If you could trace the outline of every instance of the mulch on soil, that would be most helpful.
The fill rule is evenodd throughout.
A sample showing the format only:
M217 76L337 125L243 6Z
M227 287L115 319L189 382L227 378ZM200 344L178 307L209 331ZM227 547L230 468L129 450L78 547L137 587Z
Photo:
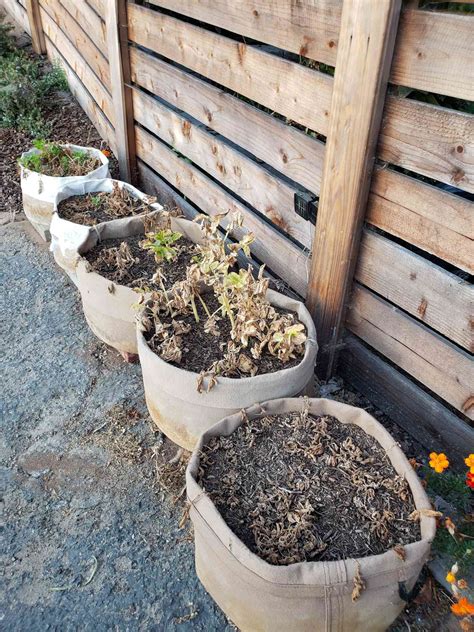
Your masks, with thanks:
M182 340L182 357L179 363L167 360L168 363L182 369L199 373L207 371L214 362L222 358L227 342L231 340L231 324L229 318L223 317L218 323L220 335L216 336L205 329L207 318L206 312L200 301L196 299L196 305L199 321L197 323L192 312L184 316L180 315L177 319L180 324L181 331L179 335ZM295 366L301 362L301 358L296 358L285 363L275 356L271 355L268 351L264 351L259 359L252 360L258 368L257 375L270 373ZM221 307L217 298L211 291L201 295L211 315ZM153 351L160 355L159 349L155 346L153 338L154 330L144 333L144 337ZM173 325L173 318L168 315L163 315L159 318L164 325ZM237 372L232 378L239 379L243 377L249 377L248 373ZM284 314L285 310L276 309L279 313Z
M151 281L158 268L164 277L163 282L166 287L171 287L172 284L185 278L186 270L194 253L194 244L183 236L180 240L180 244L185 248L179 251L177 258L173 261L164 261L157 263L154 253L148 249L143 249L140 245L145 238L143 234L124 238L111 239L100 242L83 256L90 264L92 269L103 277L127 287L145 289L160 290L159 284ZM126 245L125 254L123 244Z
M153 210L146 201L133 197L126 188L121 188L116 184L111 192L103 192L91 193L84 195L77 195L71 196L61 201L58 206L58 216L64 219L81 225L92 226L104 221L139 215Z
M109 147L102 139L85 113L71 95L66 92L59 92L55 94L45 112L45 119L52 124L52 131L49 138L51 140L104 149ZM2 211L9 212L11 218L22 212L22 202L19 173L19 169L17 161L21 154L31 148L35 136L12 129L0 128L0 143L2 150L0 157L0 198L2 202ZM112 177L118 177L118 166L115 158L111 156L109 166Z
M314 417L304 411L285 415L268 416L242 424L230 437L214 437L203 450L198 480L214 502L229 527L253 552L271 564L284 565L304 561L336 560L380 554L396 547L399 555L403 556L403 546L420 538L419 525L408 518L415 508L408 483L398 475L378 442L359 427L351 424L343 424L333 417Z

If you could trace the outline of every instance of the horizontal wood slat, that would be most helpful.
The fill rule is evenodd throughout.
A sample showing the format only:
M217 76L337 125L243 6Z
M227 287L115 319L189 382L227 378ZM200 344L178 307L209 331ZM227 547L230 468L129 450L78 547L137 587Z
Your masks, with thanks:
M105 10L107 0L85 0L90 7L103 19L104 19L106 11L106 8Z
M83 59L89 66L110 92L110 76L108 63L106 59L103 55L97 48L87 34L64 7L60 3L58 0L40 0L40 6L49 16L52 20L63 32L76 49L78 58L78 64Z
M300 2L276 2L272 0L191 0L150 0L152 4L225 29L331 65L335 64L341 12L342 0L315 0Z
M2 4L0 7L0 9L3 8L8 17L12 21L23 30L30 34L31 32L27 14L26 10L15 0L2 0Z
M465 405L474 394L474 364L467 354L410 317L366 289L356 285L353 291L346 321L347 327L360 338L461 412L465 411ZM467 416L474 420L474 408L466 411Z
M474 274L474 203L455 195L447 193L437 188L405 175L388 169L378 169L374 172L366 217L366 221L462 269Z
M297 292L301 295L305 295L307 280L307 254L252 213L231 195L214 182L143 129L137 126L135 130L137 143L137 156L180 191L197 206L209 215L227 212L240 212L244 215L246 229L252 231L256 237L256 241L252 246L252 252L257 258L265 263Z
M408 99L391 97L386 100L384 115L379 139L378 156L383 160L467 191L474 192L474 115L458 112Z
M61 4L70 14L87 34L101 53L107 58L107 42L104 22L88 4L85 0L81 2L77 2L77 0L60 0Z
M329 76L246 45L204 29L135 4L128 4L129 36L131 40L164 56L299 123L323 134L327 133L333 79Z
M474 100L474 39L472 35L474 27L474 18L470 15L454 14L416 10L407 10L402 13L391 73L391 81L396 84L470 100Z
M381 358L367 348L353 336L349 334L346 338L346 344L341 353L339 365L339 372L343 378L361 392L377 407L388 415L429 450L448 453L451 461L459 467L464 467L464 459L466 455L466 447L474 443L474 430L468 423L459 418L433 397Z
M132 71L132 80L195 118L240 146L279 171L317 194L320 189L324 148L323 143L283 123L278 119L204 81L136 48L130 48L130 56Z
M116 151L116 145L113 127L103 114L99 107L86 90L81 82L55 47L49 38L46 37L46 47L49 59L58 61L61 65L66 75L71 92L75 97L94 125L100 135L109 145L115 154Z
M133 92L133 106L135 119L141 124L218 180L267 217L271 221L305 246L310 247L314 229L313 225L296 214L294 210L294 195L296 190L274 176L258 164L204 129L201 125L193 123L186 118L174 112L151 97L135 88Z
M472 310L474 302L474 286L401 246L371 231L364 231L355 276L356 280L422 321L451 340L473 352L474 350L472 323Z
M114 116L111 97L102 83L78 54L72 43L67 39L62 30L57 27L54 22L44 10L40 8L40 14L45 35L47 36L68 63L79 79L89 92L105 115L112 124L114 123Z

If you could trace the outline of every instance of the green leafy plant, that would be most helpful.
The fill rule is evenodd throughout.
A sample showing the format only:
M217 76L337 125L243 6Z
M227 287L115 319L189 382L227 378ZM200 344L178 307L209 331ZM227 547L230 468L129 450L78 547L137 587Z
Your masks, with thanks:
M96 157L91 156L87 151L75 150L57 143L51 142L47 142L41 139L37 139L33 141L33 145L37 152L29 154L20 158L19 162L24 168L47 175L63 177L72 175L83 176L99 166L100 162Z
M148 235L148 240L143 243L143 248L150 249L155 253L155 257L158 262L163 261L163 260L169 262L175 260L179 254L179 250L173 245L176 243L182 238L182 234L170 229L162 229L155 233Z
M44 121L44 109L52 91L67 89L67 82L64 73L58 65L54 65L51 69L44 71L41 61L22 50L16 48L14 40L10 34L11 28L8 24L0 23L0 127L7 127L21 130L36 136L48 136L51 127Z

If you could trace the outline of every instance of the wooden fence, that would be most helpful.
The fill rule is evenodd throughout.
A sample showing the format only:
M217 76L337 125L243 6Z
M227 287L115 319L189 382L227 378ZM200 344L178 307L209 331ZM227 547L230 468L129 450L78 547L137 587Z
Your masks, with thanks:
M252 255L306 301L315 315L321 346L320 372L326 377L336 370L429 448L450 450L459 456L474 439L473 288L469 275L473 273L474 205L468 194L474 193L474 116L466 111L466 100L474 101L474 17L468 14L421 10L413 0L401 7L400 0L281 0L153 0L147 3L119 0L0 0L9 15L31 34L35 47L63 65L73 94L119 158L123 177L129 179L138 172L144 188L181 207L185 213L240 211L256 237Z

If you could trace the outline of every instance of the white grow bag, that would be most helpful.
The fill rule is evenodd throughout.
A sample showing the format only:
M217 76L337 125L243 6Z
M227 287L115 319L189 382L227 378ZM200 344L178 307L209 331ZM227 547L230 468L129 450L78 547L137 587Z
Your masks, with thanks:
M111 192L115 183L121 188L126 188L132 196L144 201L150 197L128 183L111 179L102 179L71 183L57 192L54 201L54 210L50 228L51 234L51 243L50 248L57 264L66 272L73 282L77 285L76 265L80 254L88 250L99 241L106 238L111 233L115 236L128 235L128 225L132 218L150 216L162 210L163 206L156 202L149 205L153 211L102 222L93 226L85 226L59 217L57 209L60 202L72 196L103 192Z
M53 212L55 199L58 192L62 187L95 179L101 179L109 177L109 159L98 149L68 144L61 144L61 146L74 150L87 152L100 160L101 165L84 176L72 176L58 177L45 175L28 169L20 165L23 208L27 218L44 240L49 241L50 237L50 225ZM22 158L41 152L34 148L22 154Z

